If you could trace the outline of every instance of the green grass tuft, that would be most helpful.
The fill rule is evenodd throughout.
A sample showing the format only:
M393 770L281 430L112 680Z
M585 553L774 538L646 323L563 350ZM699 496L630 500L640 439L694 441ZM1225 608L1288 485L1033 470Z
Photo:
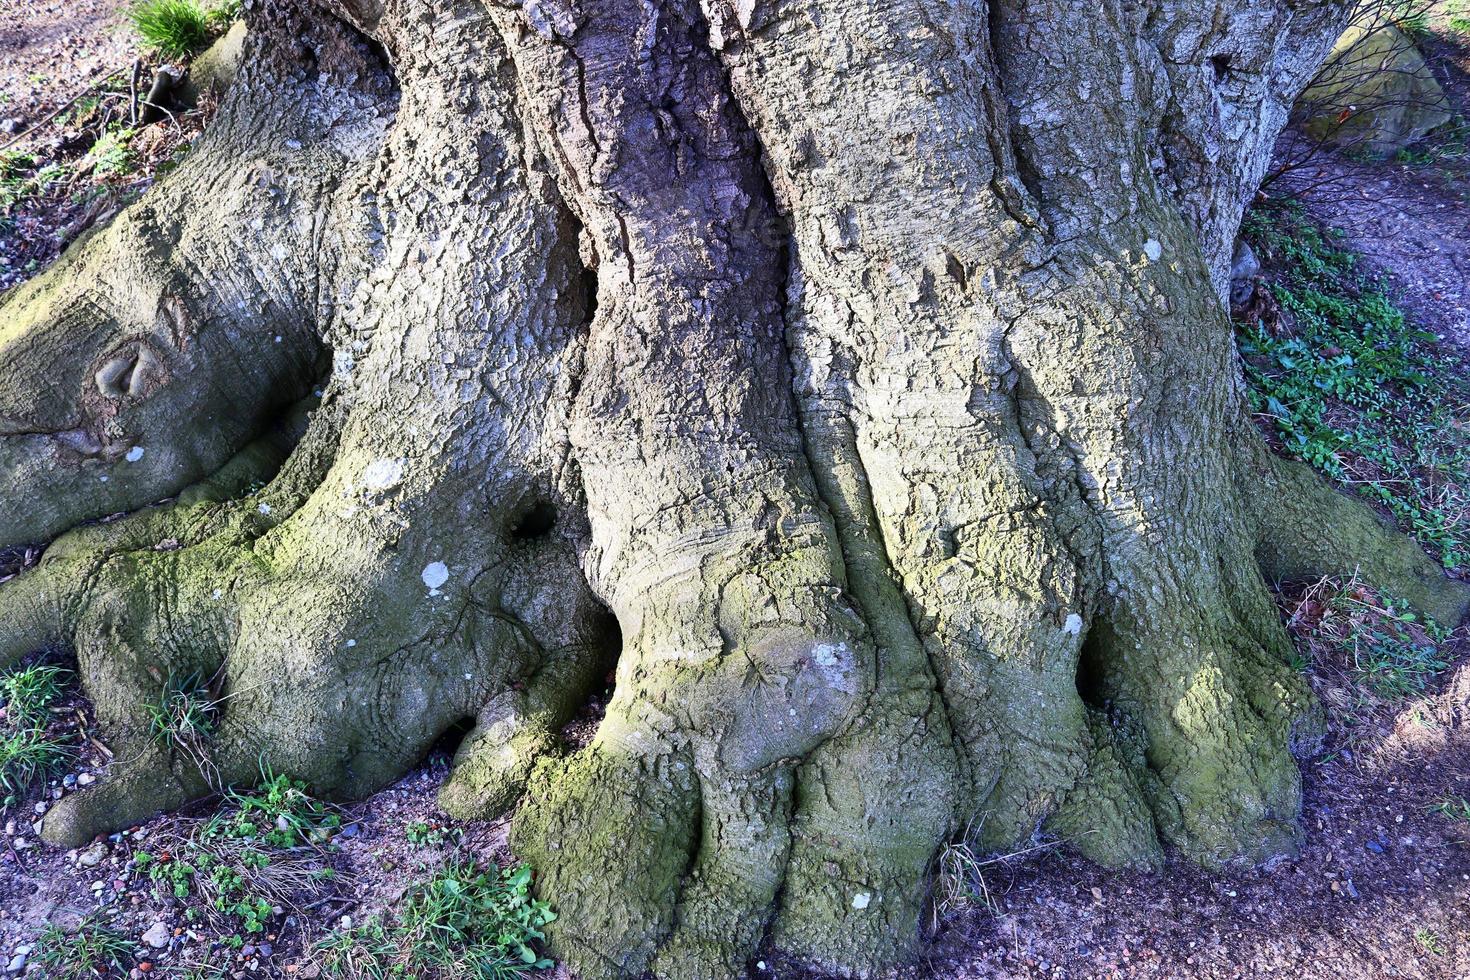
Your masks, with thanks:
M306 793L304 784L266 771L263 785L253 792L229 791L221 811L183 835L167 829L152 836L149 849L134 853L133 866L170 897L185 904L185 918L191 921L205 919L236 931L224 941L242 946L246 936L263 933L273 918L302 894L313 894L336 875L322 863L323 848L341 817Z
M220 705L196 673L182 677L170 674L162 686L157 700L143 705L152 738L171 753L187 758L213 786L217 772L212 760L212 741L218 725Z
M1430 807L1430 811L1441 815L1453 821L1470 824L1470 800L1463 796L1446 795L1437 803Z
M103 926L94 919L84 920L76 932L69 935L53 925L48 925L37 940L35 959L43 968L43 976L61 978L78 978L108 976L115 971L125 976L128 971L136 944L121 933Z
M1346 583L1327 578L1308 588L1288 618L1312 655L1308 660L1338 661L1359 692L1361 705L1393 705L1425 692L1449 666L1447 646L1453 631L1407 610L1402 603L1353 580Z
M1441 956L1446 953L1447 949L1442 939L1435 933L1426 928L1418 928L1415 933L1414 937L1419 946L1428 953L1435 956Z
M128 17L135 31L146 44L168 58L184 58L200 50L210 42L213 26L208 12L195 0L139 0L128 10Z
M0 676L0 706L4 706L6 723L17 728L44 726L49 717L49 709L58 700L71 676L71 672L61 667L42 665L35 665L13 670Z
M30 788L70 762L74 755L65 738L52 734L49 728L52 706L60 698L71 675L69 671L54 666L32 665L0 674L0 702L4 709L4 717L0 724L0 805L12 807Z

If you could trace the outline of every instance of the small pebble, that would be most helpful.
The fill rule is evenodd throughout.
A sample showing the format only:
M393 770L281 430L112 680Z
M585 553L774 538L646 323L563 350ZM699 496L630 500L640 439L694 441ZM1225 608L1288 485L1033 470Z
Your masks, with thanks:
M160 950L169 944L172 934L167 924L161 921L156 921L141 936L142 941L152 948Z

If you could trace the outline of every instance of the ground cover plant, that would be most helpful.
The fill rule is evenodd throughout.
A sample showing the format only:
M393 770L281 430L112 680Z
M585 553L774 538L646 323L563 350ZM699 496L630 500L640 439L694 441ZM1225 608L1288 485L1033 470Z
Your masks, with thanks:
M1464 573L1470 561L1470 444L1470 376L1462 355L1416 325L1391 298L1387 284L1361 271L1354 255L1340 247L1289 200L1279 200L1256 209L1245 219L1245 235L1279 271L1267 287L1272 302L1267 312L1237 323L1251 406L1284 453L1307 462L1338 483L1383 508L1453 573Z
M57 772L73 758L71 735L55 726L51 709L60 700L71 675L65 668L42 663L16 668L0 673L0 810L9 810L39 783Z

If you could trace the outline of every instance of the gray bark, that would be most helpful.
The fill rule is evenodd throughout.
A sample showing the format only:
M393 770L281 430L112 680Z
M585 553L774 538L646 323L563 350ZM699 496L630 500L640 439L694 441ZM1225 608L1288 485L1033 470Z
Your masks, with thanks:
M1439 619L1459 620L1466 592L1365 509L1269 454L1246 417L1222 292L1237 224L1292 97L1333 39L1346 11L1334 3L955 3L755 2L255 0L246 67L192 159L149 197L0 306L1 544L60 536L39 568L0 588L0 660L57 640L75 647L101 720L135 761L50 812L46 835L73 843L250 774L261 754L330 795L359 796L394 779L455 723L474 718L441 799L460 817L492 817L518 804L512 838L559 912L552 945L584 975L733 976L763 939L838 974L871 975L915 953L933 855L955 834L1005 847L1046 828L1105 864L1157 864L1167 842L1202 864L1267 860L1296 846L1301 790L1292 752L1310 743L1317 718L1266 589L1266 577L1360 570ZM150 738L139 709L169 672L221 676L230 698L203 768ZM616 658L616 691L593 743L563 758L557 733Z

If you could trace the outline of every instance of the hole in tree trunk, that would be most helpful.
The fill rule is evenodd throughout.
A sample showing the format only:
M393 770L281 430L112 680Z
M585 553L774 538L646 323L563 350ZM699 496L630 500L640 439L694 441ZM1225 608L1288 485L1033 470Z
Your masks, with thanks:
M622 636L620 626L614 614L609 610L604 612L604 622L599 624L599 633L605 636L602 662L606 672L591 686L584 701L571 720L564 725L559 734L570 750L582 748L589 743L605 715L607 706L614 694L617 662L622 648Z
M596 271L582 264L578 277L578 287L584 310L584 322L590 324L595 317L597 309L598 279Z
M473 716L466 716L453 723L444 730L428 750L427 757L431 763L441 761L447 762L453 759L463 741L475 727L477 719Z
M1213 69L1216 83L1226 80L1230 76L1232 69L1232 56L1229 54L1218 54L1210 57L1210 63Z
M555 507L548 502L542 501L535 504L517 520L511 533L514 540L523 542L535 540L546 536L555 526L557 515Z
M1078 660L1075 684L1079 696L1086 705L1099 710L1104 708L1107 700L1105 656L1099 636L1099 630L1092 629L1082 644Z

